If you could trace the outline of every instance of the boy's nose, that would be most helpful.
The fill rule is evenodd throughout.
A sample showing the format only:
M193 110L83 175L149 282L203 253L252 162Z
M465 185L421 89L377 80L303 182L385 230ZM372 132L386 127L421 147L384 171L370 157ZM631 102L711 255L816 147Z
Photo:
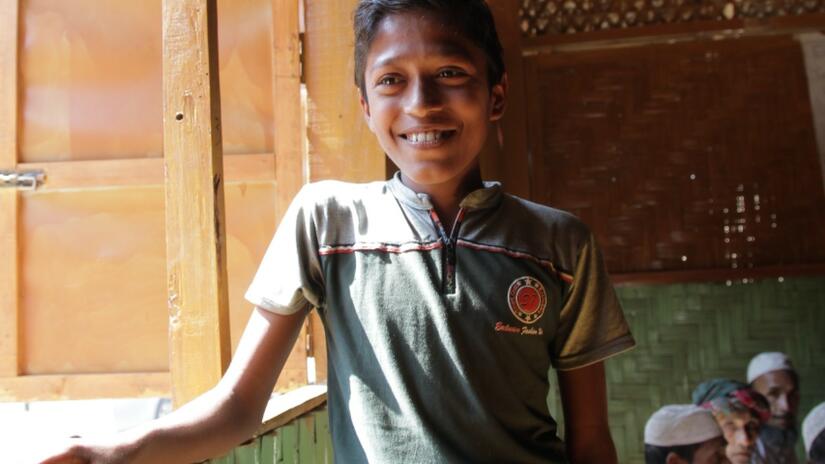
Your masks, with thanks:
M423 117L434 111L442 109L443 105L443 98L438 88L438 84L432 80L423 78L412 81L408 87L408 94L405 103L405 113L418 117Z

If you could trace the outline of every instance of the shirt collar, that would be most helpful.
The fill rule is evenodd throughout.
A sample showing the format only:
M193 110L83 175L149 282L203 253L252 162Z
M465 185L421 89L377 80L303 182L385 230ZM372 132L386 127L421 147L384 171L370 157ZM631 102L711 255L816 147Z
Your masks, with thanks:
M470 210L491 208L497 206L501 200L501 183L493 181L483 181L484 187L469 193L460 203L460 207L464 209ZM406 186L401 180L401 174L398 170L387 183L388 187L396 198L403 203L415 209L429 210L433 208L429 195L422 193L418 193Z

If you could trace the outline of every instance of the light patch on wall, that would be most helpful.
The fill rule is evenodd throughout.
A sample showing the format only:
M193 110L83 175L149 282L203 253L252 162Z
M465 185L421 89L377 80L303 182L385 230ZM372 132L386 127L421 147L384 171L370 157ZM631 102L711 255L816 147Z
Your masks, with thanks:
M820 162L823 178L823 185L825 185L825 34L819 33L808 33L797 36L801 44L808 81L808 85Z

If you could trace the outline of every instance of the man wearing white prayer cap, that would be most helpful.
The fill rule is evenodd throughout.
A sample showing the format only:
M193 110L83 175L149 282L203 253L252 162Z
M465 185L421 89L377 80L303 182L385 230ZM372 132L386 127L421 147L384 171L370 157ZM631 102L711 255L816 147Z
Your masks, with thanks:
M764 462L780 464L796 464L795 446L798 439L797 414L800 400L798 375L789 357L782 352L764 352L755 356L748 365L747 378L753 389L765 396L770 405L771 417L761 429L756 446L756 452Z
M820 403L805 418L802 425L802 431L805 448L809 464L825 464L825 403Z
M719 427L711 412L695 405L667 405L655 412L646 423L644 436L646 464L714 464L725 462L725 440Z

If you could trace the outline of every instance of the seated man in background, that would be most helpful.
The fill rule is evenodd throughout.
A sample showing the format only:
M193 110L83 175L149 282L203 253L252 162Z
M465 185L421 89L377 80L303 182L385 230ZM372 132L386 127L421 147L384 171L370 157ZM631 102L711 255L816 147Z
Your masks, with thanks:
M825 403L819 403L806 417L803 422L802 427L803 440L809 464L825 464Z
M770 417L769 404L765 398L746 384L728 379L714 379L702 383L694 391L692 395L693 403L711 411L727 442L726 455L732 464L760 464L767 463L755 451L760 428Z
M654 413L646 423L644 435L646 464L716 464L725 462L725 439L711 412L694 405L666 405Z
M762 457L765 462L773 464L796 464L795 446L798 438L796 418L800 400L799 389L799 378L790 360L785 354L778 352L763 352L754 357L749 364L747 372L747 379L752 388L764 396L770 404L771 417L761 429L756 448L756 452Z

